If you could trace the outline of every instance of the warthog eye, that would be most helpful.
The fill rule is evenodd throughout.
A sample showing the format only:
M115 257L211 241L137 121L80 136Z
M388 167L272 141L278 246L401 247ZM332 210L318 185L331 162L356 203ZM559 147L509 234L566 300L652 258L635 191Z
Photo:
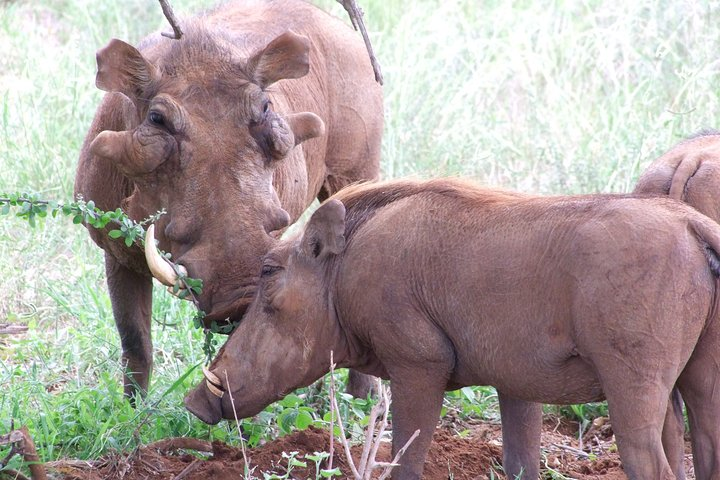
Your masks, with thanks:
M148 115L148 118L151 123L158 126L163 126L165 125L165 121L164 117L161 113L154 111L150 111Z
M266 114L271 110L272 102L268 100L266 100L263 106L263 113Z
M261 277L267 277L280 270L282 270L282 267L276 265L270 264L266 264L262 266L261 275Z

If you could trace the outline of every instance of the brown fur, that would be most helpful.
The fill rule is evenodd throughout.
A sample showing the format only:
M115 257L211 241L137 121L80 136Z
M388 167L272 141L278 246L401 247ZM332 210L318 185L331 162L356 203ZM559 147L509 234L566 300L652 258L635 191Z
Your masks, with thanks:
M689 405L694 449L705 453L700 478L711 479L720 466L720 424L703 420L720 414L720 399L713 390L720 378L720 329L716 309L718 281L710 264L720 249L720 227L694 210L673 200L620 195L540 197L481 189L460 181L443 179L428 182L402 181L350 187L322 205L310 220L303 235L274 247L265 258L266 271L247 316L210 366L228 392L221 401L201 385L186 397L186 406L206 422L252 415L295 388L306 385L326 373L331 349L338 364L391 379L394 452L418 429L422 430L393 475L400 479L419 479L445 390L467 385L494 385L499 393L504 430L507 417L528 427L526 432L514 426L506 432L509 442L527 440L539 448L535 403L582 403L607 398L625 471L631 479L674 479L663 449L661 434L670 391L676 382ZM513 461L531 462L537 455L528 448L515 451ZM338 241L336 231L345 223L345 242ZM538 475L532 464L524 475Z
M104 210L120 208L137 221L164 208L167 212L156 228L160 246L188 269L189 275L205 281L199 305L208 314L207 323L240 317L253 297L262 258L280 231L299 216L315 197L324 198L351 182L378 178L380 143L383 124L382 92L377 85L361 38L346 24L300 0L236 1L181 23L186 34L179 42L155 34L142 41L137 49L114 39L98 53L97 86L109 92L98 109L81 150L74 191ZM93 240L105 250L110 295L128 370L126 393L133 394L135 383L145 391L152 363L150 332L150 277L141 251L109 239L106 233L89 229Z

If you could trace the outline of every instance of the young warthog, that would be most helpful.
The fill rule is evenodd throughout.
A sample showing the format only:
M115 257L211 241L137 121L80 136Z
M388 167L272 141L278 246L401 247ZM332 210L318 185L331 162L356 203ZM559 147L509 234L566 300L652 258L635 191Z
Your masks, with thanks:
M211 365L206 380L185 398L186 407L205 422L216 423L222 418L247 417L296 388L309 384L328 371L331 349L338 364L391 380L394 452L419 428L421 433L405 454L393 478L414 479L422 476L423 462L438 418L444 391L467 385L493 385L498 391L504 423L529 402L568 404L607 399L624 468L630 479L674 479L663 450L661 434L670 391L676 382L690 410L694 451L708 467L698 478L715 478L720 468L720 423L697 419L715 419L720 412L720 396L714 391L720 380L720 328L717 317L720 227L686 205L667 199L613 195L538 197L481 189L456 180L404 181L351 187L334 196L315 212L301 237L282 242L265 257L259 289L243 321Z

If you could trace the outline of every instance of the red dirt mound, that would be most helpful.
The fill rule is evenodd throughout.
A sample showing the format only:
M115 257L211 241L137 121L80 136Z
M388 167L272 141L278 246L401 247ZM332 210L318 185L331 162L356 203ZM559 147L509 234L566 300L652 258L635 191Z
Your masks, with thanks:
M130 479L153 479L198 480L211 478L221 480L243 478L245 466L241 449L218 442L209 445L201 441L181 439L180 443L191 449L208 451L212 455L200 456L192 455L165 441L162 448L155 444L141 448L133 454L121 455L108 455L98 462L83 466L82 462L70 462L57 470L68 480ZM544 472L559 473L568 478L582 480L613 480L626 479L617 454L611 425L604 419L590 427L584 434L581 443L577 435L577 425L566 421L546 420L542 436ZM502 437L499 425L482 422L472 425L466 425L464 438L454 434L451 428L441 427L435 433L425 465L424 479L429 480L501 479ZM290 479L315 479L315 463L304 459L304 455L328 451L330 444L329 432L310 427L306 430L294 432L246 452L254 478L263 478L262 472L286 473L288 463L283 453L298 452L296 458L307 461L307 468L293 467ZM333 466L339 467L347 479L352 477L341 445L336 442ZM390 443L383 443L377 456L378 461L390 461ZM362 446L354 446L351 453L357 462L362 450ZM685 466L690 479L694 479L689 455ZM187 441L195 442L201 446L184 445Z

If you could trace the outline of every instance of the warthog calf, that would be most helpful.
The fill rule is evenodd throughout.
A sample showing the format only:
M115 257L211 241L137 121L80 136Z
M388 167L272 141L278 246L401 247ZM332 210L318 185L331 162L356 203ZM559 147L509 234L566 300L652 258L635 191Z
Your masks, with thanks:
M720 374L720 330L717 315L720 227L688 206L668 199L613 195L538 197L478 188L455 179L425 182L403 181L347 188L322 205L312 217L302 235L277 245L265 258L258 291L244 319L210 366L207 379L184 399L189 410L207 423L252 415L294 389L309 384L327 372L331 350L338 364L391 380L394 452L419 428L421 433L405 454L393 478L414 479L422 476L423 463L440 411L444 391L467 385L492 385L498 390L503 421L523 422L514 416L532 402L558 404L582 403L607 399L624 468L631 479L674 479L663 449L661 436L670 390L677 384L689 408L694 454L704 466L697 478L710 479L720 471L720 423L720 397L716 391Z

